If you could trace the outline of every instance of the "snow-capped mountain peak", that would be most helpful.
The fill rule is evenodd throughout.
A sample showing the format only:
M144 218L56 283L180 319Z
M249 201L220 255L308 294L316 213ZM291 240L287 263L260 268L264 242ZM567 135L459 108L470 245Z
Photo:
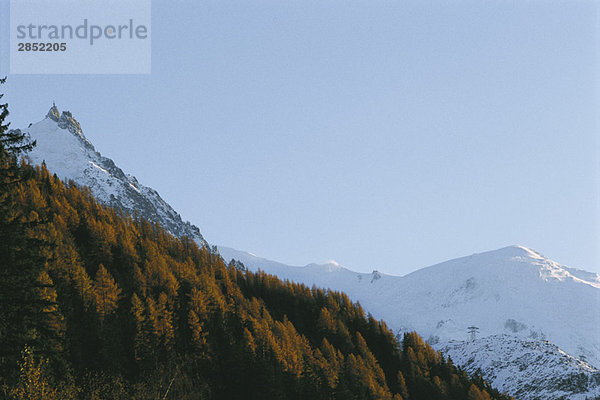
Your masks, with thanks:
M68 130L72 134L76 137L80 139L84 145L91 150L95 151L93 146L89 140L84 136L83 132L79 123L72 115L70 111L63 111L61 114L60 112L55 104L53 104L52 108L47 112L46 117L56 122L59 128Z
M111 159L102 156L85 136L80 124L69 111L60 112L54 103L43 120L31 125L26 131L32 139L37 140L37 145L28 156L33 165L45 162L50 171L57 174L59 178L74 181L77 185L89 187L96 198L103 203L123 210L133 215L138 215L150 221L159 223L176 236L188 236L202 246L208 246L197 227L182 220L179 214L166 202L162 199L156 190L140 184L136 178L123 172Z
M508 259L515 262L519 262L526 266L532 266L538 269L539 277L546 282L557 281L563 282L568 281L577 282L595 287L600 289L600 275L583 270L564 266L544 256L535 250L522 246L509 246L492 252L482 253L488 256L495 254L501 259Z

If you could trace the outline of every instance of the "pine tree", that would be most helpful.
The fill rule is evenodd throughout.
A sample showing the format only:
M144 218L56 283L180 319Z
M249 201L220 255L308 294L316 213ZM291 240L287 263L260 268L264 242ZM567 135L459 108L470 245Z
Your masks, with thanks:
M101 320L105 320L105 317L113 313L117 308L121 294L121 290L114 280L112 276L104 266L100 264L95 278L93 287L96 310Z
M57 338L61 338L64 334L65 328L64 317L60 311L59 306L57 301L58 295L51 278L47 272L44 269L40 274L37 281L38 285L37 289L41 307L42 307L41 311L45 318L45 330L52 333L50 337ZM54 351L62 351L62 346L58 340L54 340L49 345L55 346Z
M159 300L157 304L157 312L159 323L159 330L164 344L167 349L170 349L172 343L174 338L173 314L168 303L168 298L166 293L162 292L159 296Z
M72 271L71 277L76 294L80 299L84 309L86 309L92 303L93 299L93 283L86 271L84 267L80 265L76 265Z
M150 341L148 335L148 333L145 308L143 303L135 292L132 296L132 300L131 313L134 319L135 326L134 349L134 358L139 362L147 360L151 353L149 346L150 346Z
M38 217L41 195L33 189L33 185L24 185L32 170L19 165L18 156L31 150L35 144L31 142L19 131L8 131L9 124L5 121L9 113L7 104L0 104L0 376L14 378L19 352L27 345L33 346L37 352L53 359L56 351L60 346L60 318L56 308L55 297L52 293L52 281L44 270L46 264L49 244L47 239L38 230L44 221ZM0 80L0 84L5 83L5 78Z
M200 319L197 314L193 309L189 311L188 321L189 327L191 331L192 343L193 347L198 351L202 353L206 347L206 340L207 332L204 331Z
M407 399L408 397L408 391L407 389L405 380L403 375L401 371L398 371L397 376L397 388L396 390L398 394L400 394L402 398Z
M4 186L18 180L17 176L19 156L32 150L37 143L29 141L26 135L19 130L9 130L10 123L5 121L9 114L8 107L8 103L0 104L0 189L4 189ZM6 77L0 80L0 84L6 83ZM0 100L5 94L0 94Z

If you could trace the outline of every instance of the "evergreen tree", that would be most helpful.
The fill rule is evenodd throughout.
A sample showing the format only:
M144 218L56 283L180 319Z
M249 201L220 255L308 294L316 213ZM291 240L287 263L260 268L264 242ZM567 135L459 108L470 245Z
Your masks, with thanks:
M94 300L97 313L102 321L109 315L113 313L117 308L121 294L121 290L116 283L112 276L104 266L105 265L100 264L93 284Z
M32 170L20 167L18 157L35 147L35 142L29 142L24 134L19 131L9 131L6 119L9 113L7 104L0 104L0 377L15 377L18 356L26 345L32 346L39 353L55 361L60 346L61 324L52 281L45 271L49 244L47 238L36 233L36 229L44 222L38 213L43 212L44 202L41 192L34 187L24 185L25 180L31 175ZM0 84L5 83L5 78L0 80Z
M26 135L19 130L9 130L10 123L5 121L9 114L7 102L0 105L0 161L2 161L3 173L7 172L5 161L12 158L12 161L18 161L17 157L20 155L32 150L36 144L35 141L31 142L27 139ZM0 84L4 84L6 81L6 77L1 79L0 80ZM15 169L15 165L11 165L13 172ZM4 94L0 94L0 99L3 98Z
M135 360L139 362L148 361L151 353L150 342L148 335L148 330L144 305L138 296L134 292L132 299L131 313L134 319L135 329L134 344L134 354Z

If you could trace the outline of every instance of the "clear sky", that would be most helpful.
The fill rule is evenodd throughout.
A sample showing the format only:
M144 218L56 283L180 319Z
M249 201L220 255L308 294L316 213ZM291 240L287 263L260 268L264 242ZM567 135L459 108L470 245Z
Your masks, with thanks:
M10 75L6 90L14 128L42 119L54 100L60 110L71 110L96 148L145 184L154 188L186 219L198 225L209 243L225 245L293 265L334 259L353 270L402 274L447 259L516 244L528 246L564 264L600 272L599 234L599 86L598 81L599 3L592 1L222 1L154 1L152 5L152 75ZM7 46L7 0L1 0L2 45ZM7 74L6 48L0 67Z

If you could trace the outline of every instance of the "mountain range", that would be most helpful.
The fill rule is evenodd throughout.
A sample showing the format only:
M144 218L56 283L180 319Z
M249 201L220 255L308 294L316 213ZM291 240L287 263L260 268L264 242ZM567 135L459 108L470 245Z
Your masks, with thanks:
M535 251L522 246L513 246L460 258L418 270L405 276L394 276L375 271L371 273L356 273L334 262L295 267L262 258L250 253L219 246L219 251L225 260L236 259L252 271L261 270L285 279L347 293L353 301L357 301L376 318L384 320L398 334L416 330L432 345L470 372L478 371L496 387L521 399L575 399L600 398L600 275L558 264ZM209 246L197 227L186 221L153 189L140 184L135 177L126 174L110 159L102 156L86 138L79 124L67 110L61 113L54 104L44 119L25 130L38 146L28 155L32 164L43 163L61 179L71 180L80 186L87 186L98 200L108 205L160 224L175 236L188 236L202 246Z

